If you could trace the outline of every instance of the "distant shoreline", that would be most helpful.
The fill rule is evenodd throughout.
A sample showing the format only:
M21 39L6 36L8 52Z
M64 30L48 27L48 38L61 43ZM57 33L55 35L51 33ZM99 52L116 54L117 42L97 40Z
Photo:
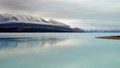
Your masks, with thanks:
M104 36L102 37L94 37L96 38L107 39L115 39L120 40L120 36Z

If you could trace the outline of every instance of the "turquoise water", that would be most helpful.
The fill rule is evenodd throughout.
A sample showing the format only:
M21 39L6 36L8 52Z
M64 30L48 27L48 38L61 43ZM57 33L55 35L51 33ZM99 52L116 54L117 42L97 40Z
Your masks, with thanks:
M0 68L120 68L120 40L104 39L97 39L93 37L103 36L120 35L120 33L1 33L0 36Z

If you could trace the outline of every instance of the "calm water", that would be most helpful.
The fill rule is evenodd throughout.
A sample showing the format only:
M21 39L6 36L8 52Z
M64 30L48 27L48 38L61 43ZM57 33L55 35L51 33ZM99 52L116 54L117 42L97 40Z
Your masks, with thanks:
M103 36L120 35L120 33L79 33L40 33L16 33L18 34L12 33L1 33L0 36L0 68L120 68L120 40L102 39L97 39L93 37Z

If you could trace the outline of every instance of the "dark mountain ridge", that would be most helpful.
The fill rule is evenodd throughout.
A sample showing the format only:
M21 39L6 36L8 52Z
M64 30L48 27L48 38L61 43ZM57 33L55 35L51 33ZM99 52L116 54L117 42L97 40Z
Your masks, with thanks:
M85 32L84 30L77 28L71 28L70 26L60 22L54 20L50 20L46 21L45 19L41 18L34 17L27 15L17 15L3 14L4 15L0 15L0 32Z

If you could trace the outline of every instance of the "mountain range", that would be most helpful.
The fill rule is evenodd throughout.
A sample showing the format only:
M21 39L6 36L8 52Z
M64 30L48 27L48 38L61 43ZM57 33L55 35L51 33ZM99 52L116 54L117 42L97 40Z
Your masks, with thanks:
M27 15L21 14L23 15L15 14L17 15L10 14L4 13L6 14L0 14L0 32L85 32L84 30L77 28L72 28L68 25L61 22L55 21L57 20L51 20L53 19L48 20L48 21L42 18L38 17L30 16L31 15Z
M85 30L86 32L91 33L120 33L120 30L118 29L108 29L110 30L106 29L96 29L92 30Z

